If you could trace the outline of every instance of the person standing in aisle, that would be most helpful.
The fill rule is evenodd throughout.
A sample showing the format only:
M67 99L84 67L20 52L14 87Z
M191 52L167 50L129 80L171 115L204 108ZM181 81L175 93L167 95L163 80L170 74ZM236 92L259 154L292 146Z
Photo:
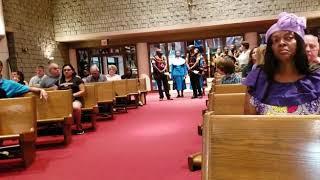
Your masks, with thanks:
M169 95L169 86L167 78L167 75L165 74L167 67L167 61L166 57L162 54L161 49L157 49L156 52L155 56L152 59L153 75L155 80L156 80L158 88L159 96L160 101L162 101L164 97L163 92L163 89L164 89L165 94L168 100L173 100L171 97L170 93ZM163 88L162 90L162 86Z
M200 84L200 79L201 73L200 64L201 54L200 54L198 49L196 48L192 51L191 49L190 52L190 56L188 56L187 61L186 59L188 66L190 79L193 92L193 94L192 99L200 97L201 99L202 95L202 90Z
M181 52L180 51L176 51L176 57L173 61L171 67L171 75L173 80L174 86L178 93L177 98L184 97L183 92L185 88L186 90L185 78L188 72L186 62L181 56ZM181 91L181 95L180 93Z

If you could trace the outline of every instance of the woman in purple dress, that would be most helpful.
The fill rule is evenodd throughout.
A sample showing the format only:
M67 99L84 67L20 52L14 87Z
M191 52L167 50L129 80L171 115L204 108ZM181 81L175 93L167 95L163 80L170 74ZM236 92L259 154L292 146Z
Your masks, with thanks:
M248 91L246 99L245 112L247 114L263 114L267 115L286 114L319 114L320 110L320 71L310 72L303 39L306 26L306 19L302 17L297 17L296 15L287 13L280 13L277 23L270 27L266 34L267 42L267 46L264 65L250 72L245 81L244 84L248 86Z

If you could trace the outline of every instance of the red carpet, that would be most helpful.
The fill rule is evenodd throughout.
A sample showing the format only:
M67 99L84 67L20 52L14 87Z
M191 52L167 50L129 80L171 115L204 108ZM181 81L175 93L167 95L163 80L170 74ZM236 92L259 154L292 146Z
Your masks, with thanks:
M114 120L98 122L98 128L96 132L89 132L81 136L73 136L73 142L67 147L61 147L38 150L35 162L27 169L13 169L8 172L0 172L0 179L17 180L87 180L85 179L94 180L201 180L200 172L189 172L187 164L187 155L201 150L201 138L197 135L197 131L196 127L201 120L201 111L204 107L205 103L205 99L197 99L191 100L189 96L182 99L175 99L172 101L158 101L158 94L148 94L148 105L131 110L126 114L116 114Z

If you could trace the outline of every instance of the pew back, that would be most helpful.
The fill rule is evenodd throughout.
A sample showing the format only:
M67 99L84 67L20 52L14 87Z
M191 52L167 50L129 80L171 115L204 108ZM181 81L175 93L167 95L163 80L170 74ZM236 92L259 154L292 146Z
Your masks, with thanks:
M320 175L319 167L320 161L320 116L315 115L307 116L290 115L278 116L240 115L205 115L204 138L202 173L203 180L225 179L232 180L260 180L283 179L298 180L303 179L314 180L319 179Z
M53 91L47 91L48 95L48 97L47 101L44 101L39 98L39 95L32 93L28 93L24 96L36 96L37 114L37 118L38 122L45 121L49 121L52 119L59 119L72 116L72 110L73 112L72 105L72 94L71 90L55 90Z
M113 81L113 85L115 94L115 96L127 96L127 85L126 80L116 80L118 81Z
M34 132L36 128L36 109L35 98L33 97L22 97L20 98L0 99L0 136L15 135L23 133L32 132Z
M138 88L140 92L146 92L147 91L146 82L146 78L139 78Z
M85 90L86 92L84 96L84 103L83 108L87 109L91 109L96 106L97 106L97 98L95 89L95 85L93 84L85 84Z
M114 95L113 84L110 80L110 82L101 82L95 83L96 89L95 87L96 92L97 93L95 93L97 97L98 103L108 102L112 102L113 101L115 96Z
M244 114L245 97L245 93L230 93L228 94L213 94L213 101L210 105L214 104L213 105L213 108L212 107L208 109L213 109L213 110L216 115L240 115Z
M133 94L138 93L138 79L128 79L126 80L127 86L127 94Z
M245 85L239 84L222 84L224 85L219 84L221 85L216 85L214 86L214 90L215 94L219 94L236 93L246 93L247 87Z

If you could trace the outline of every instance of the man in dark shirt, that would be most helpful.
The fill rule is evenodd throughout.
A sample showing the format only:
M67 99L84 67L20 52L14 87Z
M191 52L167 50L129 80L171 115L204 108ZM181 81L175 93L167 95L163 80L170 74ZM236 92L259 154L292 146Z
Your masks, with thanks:
M92 65L90 68L90 75L84 78L83 79L84 82L87 83L99 82L103 82L107 81L107 79L105 75L101 74L100 75L99 68L96 66L98 65Z
M167 69L167 61L166 57L162 54L161 49L157 49L156 51L156 55L154 56L152 60L153 72L154 79L156 80L158 88L159 96L160 100L163 100L164 94L163 96L163 92L162 85L164 89L164 91L168 100L172 100L169 93L169 86L167 78L167 76L165 73Z

